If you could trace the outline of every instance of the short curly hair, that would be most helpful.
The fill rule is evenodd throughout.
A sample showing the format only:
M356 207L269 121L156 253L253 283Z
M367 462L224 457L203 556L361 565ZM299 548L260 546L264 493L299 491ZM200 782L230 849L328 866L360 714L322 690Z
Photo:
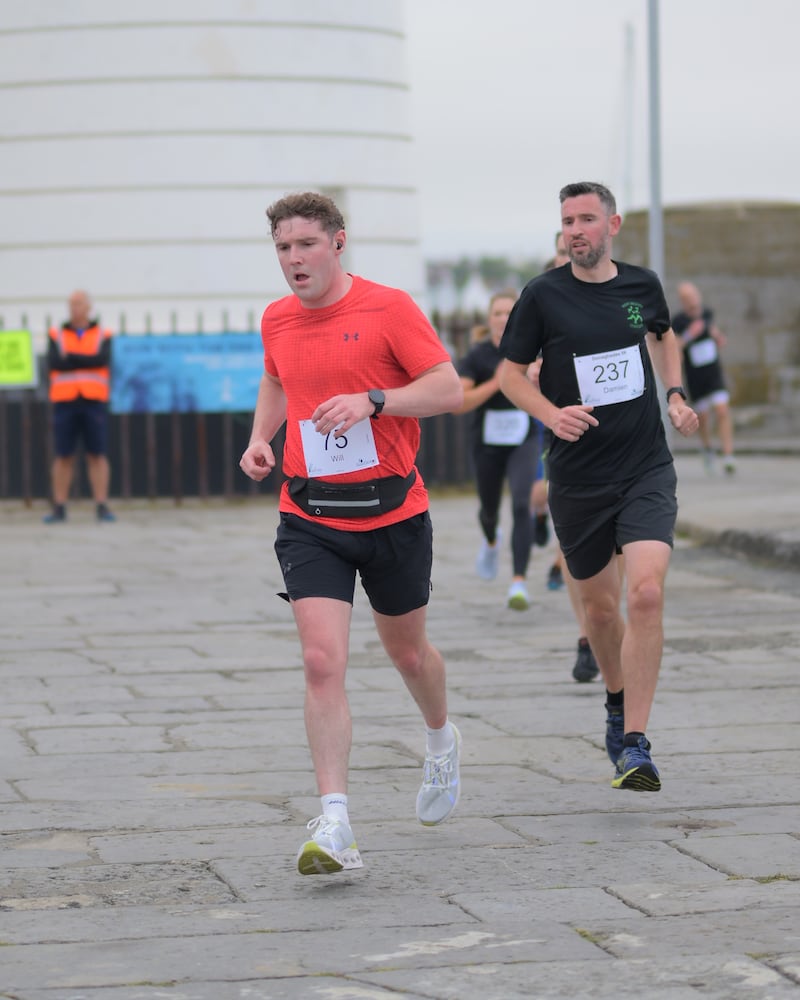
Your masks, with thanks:
M316 220L331 237L337 232L345 229L344 218L333 200L328 196L315 192L304 192L287 195L267 207L266 214L270 223L273 238L280 223L291 218L299 217L309 220Z

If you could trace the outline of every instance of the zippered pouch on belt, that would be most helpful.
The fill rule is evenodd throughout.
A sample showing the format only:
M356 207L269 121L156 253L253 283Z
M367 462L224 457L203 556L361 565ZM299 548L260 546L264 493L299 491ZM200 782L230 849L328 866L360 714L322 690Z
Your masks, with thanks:
M358 483L338 484L312 478L292 477L289 481L288 494L300 508L316 517L354 518L376 516L397 508L403 503L416 478L416 470L412 469L407 477L391 476Z

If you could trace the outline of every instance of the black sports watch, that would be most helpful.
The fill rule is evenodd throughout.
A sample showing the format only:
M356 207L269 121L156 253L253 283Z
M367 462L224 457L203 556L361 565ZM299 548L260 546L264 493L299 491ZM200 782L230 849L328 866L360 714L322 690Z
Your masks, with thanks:
M368 397L370 401L374 406L374 411L371 415L372 419L377 419L384 408L385 402L385 395L383 391L379 389L370 389L368 392Z
M666 399L669 404L670 399L673 394L679 394L685 402L687 399L687 394L682 386L673 386L668 389L666 393Z

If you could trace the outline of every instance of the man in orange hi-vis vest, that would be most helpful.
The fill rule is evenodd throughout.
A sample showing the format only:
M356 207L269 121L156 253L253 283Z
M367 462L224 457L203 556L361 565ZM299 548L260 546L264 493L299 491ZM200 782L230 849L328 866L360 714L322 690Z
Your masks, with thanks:
M88 476L96 507L96 516L99 521L112 521L116 519L107 505L110 473L107 455L108 421L108 405L110 390L111 332L102 328L97 320L91 318L92 303L87 291L77 290L68 298L69 320L60 327L50 328L48 359L50 374L50 399L53 405L53 425L56 455L52 469L52 512L44 518L45 523L59 523L66 520L66 506L73 477L75 452L79 440L83 440L86 456Z

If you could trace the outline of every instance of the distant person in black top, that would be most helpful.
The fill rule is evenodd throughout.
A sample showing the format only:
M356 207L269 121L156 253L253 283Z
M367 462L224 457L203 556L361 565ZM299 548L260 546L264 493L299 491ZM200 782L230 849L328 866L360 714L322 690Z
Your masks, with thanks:
M611 243L621 224L612 193L602 184L583 182L566 186L560 193L562 227L571 265L547 271L527 284L510 316L501 347L506 360L501 371L501 389L518 406L539 419L554 432L549 459L549 504L555 530L585 607L588 636L607 688L606 748L615 767L612 787L656 791L662 786L645 733L654 696L663 648L663 595L677 510L675 473L660 414L653 365L667 390L668 417L680 434L692 434L699 424L680 384L680 355L660 281L653 272L611 259ZM621 616L621 583L614 553L620 548L624 555L627 589L627 624ZM528 365L542 351L540 390L527 377Z
M699 418L699 434L702 442L704 463L709 473L714 471L715 457L711 437L710 415L713 410L721 446L724 472L732 476L736 471L734 452L732 419L729 404L729 398L718 350L725 346L726 338L714 323L712 310L704 306L700 290L691 282L683 282L677 288L682 310L673 317L673 328L683 348L684 368L688 395Z
M505 478L509 480L512 508L512 527L511 544L513 576L507 599L509 607L516 610L527 610L530 600L525 581L533 539L529 500L540 453L540 442L531 417L516 408L500 391L498 370L503 360L499 347L508 317L517 298L516 291L508 290L494 294L489 303L487 327L479 328L473 336L477 341L457 366L464 392L464 401L458 413L472 413L470 434L480 508L478 517L484 537L476 562L477 574L487 580L496 578L500 551L499 514Z

